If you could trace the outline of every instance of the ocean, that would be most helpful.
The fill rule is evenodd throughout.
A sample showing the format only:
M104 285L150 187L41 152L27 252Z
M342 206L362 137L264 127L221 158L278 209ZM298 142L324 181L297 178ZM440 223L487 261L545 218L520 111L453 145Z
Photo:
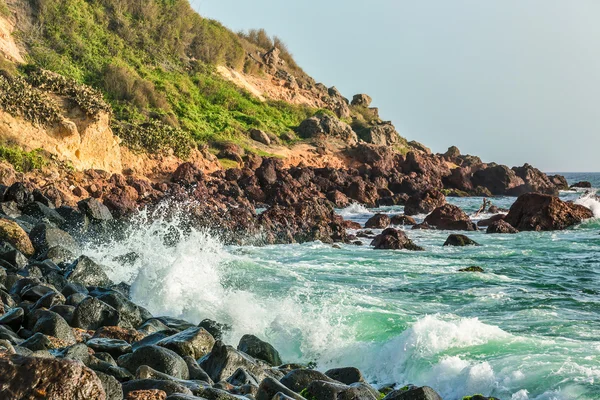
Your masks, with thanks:
M600 203L592 198L581 199L582 191L561 192L562 199L577 201L593 209L597 218L562 232L528 232L515 235L487 235L482 231L467 234L482 246L461 248L441 247L450 231L406 231L415 243L426 248L425 252L377 251L365 246L343 245L338 248L322 243L257 247L224 246L215 232L194 231L173 247L163 239L181 229L177 220L151 219L141 211L125 239L101 245L89 245L85 252L108 267L111 279L131 283L133 301L147 307L153 314L180 317L196 322L209 318L232 325L224 340L233 345L246 333L254 334L276 346L285 362L316 362L318 370L347 366L358 366L372 385L397 384L429 385L450 400L477 393L502 399L600 399ZM402 206L370 209L355 205L337 211L345 217L362 223L375 213L401 214ZM481 206L482 198L448 198L471 215ZM586 179L600 189L600 173L590 174L565 174L570 183ZM134 251L141 257L126 267L114 258ZM515 201L513 197L492 198L494 205L507 208ZM458 272L459 268L481 266L485 273Z

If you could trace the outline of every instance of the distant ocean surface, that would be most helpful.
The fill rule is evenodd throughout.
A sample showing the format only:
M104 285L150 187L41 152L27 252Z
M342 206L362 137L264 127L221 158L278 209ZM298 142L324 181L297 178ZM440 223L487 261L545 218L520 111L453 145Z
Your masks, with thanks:
M338 249L322 243L252 247L223 246L216 236L205 232L195 232L175 247L167 247L162 237L179 229L177 222L156 221L147 226L141 213L127 240L89 248L85 251L113 269L111 279L132 283L134 302L147 306L155 315L170 315L195 321L210 318L233 326L225 341L235 345L242 335L250 332L274 344L285 362L316 362L319 369L347 366L358 366L372 384L431 385L447 400L478 393L503 399L600 399L600 203L591 197L580 199L583 191L562 192L562 199L578 201L594 210L596 218L568 231L543 233L529 232L512 235L486 235L483 231L468 234L480 247L455 248L441 247L450 231L405 231L425 252L375 251L368 246L343 245ZM375 213L402 214L403 207L366 208L353 206L337 211L345 217L362 223ZM482 203L482 198L452 198L448 200L473 215ZM600 173L564 173L571 184L585 179L600 189ZM143 256L131 267L123 267L114 262L115 256L133 251ZM492 199L497 206L508 208L516 198L504 197ZM457 269L475 265L483 267L486 273L461 273ZM484 214L473 220L490 217Z

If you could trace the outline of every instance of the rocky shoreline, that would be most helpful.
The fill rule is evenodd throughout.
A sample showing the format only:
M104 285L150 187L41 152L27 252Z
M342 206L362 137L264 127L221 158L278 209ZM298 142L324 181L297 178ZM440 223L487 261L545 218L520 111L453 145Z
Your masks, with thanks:
M281 399L312 400L357 399L366 400L441 399L432 388L408 386L399 389L392 385L375 389L366 382L358 369L345 366L322 373L308 366L284 364L274 347L251 335L244 336L236 348L220 341L228 326L206 319L198 325L165 316L155 316L129 299L129 285L111 281L101 266L81 253L79 241L117 233L138 207L156 208L168 202L184 205L190 226L217 229L231 243L247 243L259 239L263 243L285 243L314 241L362 244L360 238L371 238L374 249L423 250L396 227L413 225L413 229L437 229L469 232L487 226L487 233L514 233L520 230L562 230L594 215L587 208L562 201L553 195L567 185L562 177L549 178L529 165L515 170L493 165L473 172L472 164L454 169L448 176L440 166L445 157L411 152L406 157L397 155L388 167L380 149L369 146L361 153L366 163L356 170L317 169L309 167L282 168L277 159L248 158L243 169L232 169L206 175L191 163L181 164L169 182L158 183L90 170L81 175L68 197L52 184L35 188L32 180L0 187L0 233L2 241L0 252L0 338L1 388L11 398L92 399L187 399L230 400L246 398L260 400ZM461 191L509 194L535 188L540 193L523 193L506 214L500 213L476 226L460 208L446 203L444 191ZM375 215L362 227L335 214L334 207L346 207L351 201L366 205L405 204L406 214L397 216ZM464 235L451 234L445 245L472 245L477 244ZM429 214L419 226L410 215ZM77 194L90 196L70 206ZM374 238L367 229L385 229ZM459 156L450 158L450 163L462 160ZM258 215L256 207L267 207Z

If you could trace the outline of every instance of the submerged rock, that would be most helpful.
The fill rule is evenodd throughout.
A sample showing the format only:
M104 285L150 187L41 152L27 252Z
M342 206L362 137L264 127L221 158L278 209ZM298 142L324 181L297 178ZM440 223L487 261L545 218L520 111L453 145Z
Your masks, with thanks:
M491 234L515 234L520 232L503 219L501 219L491 223L487 228L486 233Z
M272 345L260 339L253 335L244 335L240 340L237 349L253 357L266 362L274 366L281 365L282 361L278 352Z
M419 214L427 214L446 203L445 196L438 190L429 189L415 194L407 199L404 211L406 216L411 216Z
M454 230L473 231L477 230L475 225L465 213L457 206L449 204L446 204L437 208L429 215L425 218L424 223L434 226L438 229L445 230Z
M343 383L348 385L359 382L366 382L361 372L358 368L352 367L345 367L343 368L339 368L331 369L325 372L325 375L335 380Z
M368 220L365 224L365 228L374 229L384 229L390 225L391 221L391 220L389 216L385 214L378 214L380 213L376 214Z
M484 271L484 269L478 266L473 266L469 267L457 270L460 272L474 272L483 273Z

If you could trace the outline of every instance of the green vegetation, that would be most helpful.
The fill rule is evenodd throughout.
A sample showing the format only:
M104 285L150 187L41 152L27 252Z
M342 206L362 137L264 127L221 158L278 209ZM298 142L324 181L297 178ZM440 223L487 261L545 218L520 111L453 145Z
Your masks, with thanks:
M0 108L13 115L18 115L35 124L44 125L51 125L61 121L61 116L59 108L57 104L49 98L41 91L31 86L24 78L17 76L12 76L0 70Z
M297 127L302 120L313 114L315 110L276 101L262 102L219 76L214 69L217 64L240 70L256 62L246 59L247 49L276 45L289 68L301 71L279 38L270 39L263 30L237 35L215 21L203 18L192 10L187 0L150 0L145 2L122 0L31 0L34 20L31 30L19 33L21 38L27 46L32 66L26 70L28 82L35 87L71 97L88 113L112 110L113 126L124 142L135 150L152 152L172 150L177 155L186 156L195 143L243 139L250 128L258 128L279 136ZM81 83L99 89L85 91ZM62 76L41 72L38 68L58 73Z
M10 12L6 3L5 0L0 0L0 15L5 16L9 15L10 13Z
M47 160L41 149L39 149L27 152L16 146L0 145L0 160L4 160L13 165L16 171L23 172L28 172L33 170L40 169L47 164Z

